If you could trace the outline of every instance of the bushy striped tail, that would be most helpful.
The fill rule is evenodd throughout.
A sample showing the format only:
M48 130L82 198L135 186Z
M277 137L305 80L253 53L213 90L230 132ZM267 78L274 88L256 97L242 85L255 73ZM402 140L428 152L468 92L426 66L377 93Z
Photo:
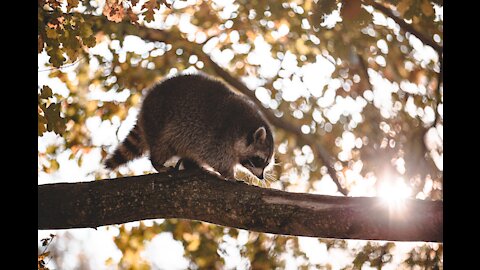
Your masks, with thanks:
M110 157L105 160L105 164L106 168L112 170L123 164L127 163L129 161L142 155L146 150L146 144L140 131L138 126L136 124L133 129L129 133L123 142L118 146Z

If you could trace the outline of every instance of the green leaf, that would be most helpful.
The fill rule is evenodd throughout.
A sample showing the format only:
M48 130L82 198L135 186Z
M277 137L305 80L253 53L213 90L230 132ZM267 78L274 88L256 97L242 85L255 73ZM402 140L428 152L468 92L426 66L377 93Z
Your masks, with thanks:
M47 123L47 130L49 131L53 131L56 133L61 135L65 130L66 128L66 120L60 116L61 106L61 104L57 103L58 104L53 103L46 109L45 114L45 116L48 122Z
M96 44L96 40L95 36L90 36L86 38L82 38L82 40L83 44L90 48L94 47Z
M49 61L53 66L57 67L61 67L63 63L64 63L66 59L63 55L63 53L61 49L57 48L49 48L51 49L47 51L47 53L50 57Z
M53 39L54 39L58 38L58 34L56 30L51 28L47 26L45 31L48 38Z
M80 36L83 38L87 38L93 35L92 25L91 25L87 23L82 23L80 27Z
M72 62L77 60L79 53L79 51L74 49L67 48L66 51L66 53L68 57Z

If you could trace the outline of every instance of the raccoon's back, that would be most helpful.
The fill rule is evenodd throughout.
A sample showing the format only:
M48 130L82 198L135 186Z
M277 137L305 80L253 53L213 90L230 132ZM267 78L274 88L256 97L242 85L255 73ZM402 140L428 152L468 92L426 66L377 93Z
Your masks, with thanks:
M254 104L248 103L246 99L230 90L225 84L219 81L203 75L183 75L167 79L152 88L145 98L140 114L143 124L149 129L159 130L169 124L174 124L176 128L180 129L187 128L193 132L197 130L204 132L221 132L233 124L239 126L247 128L253 127L259 124L262 120L257 109Z

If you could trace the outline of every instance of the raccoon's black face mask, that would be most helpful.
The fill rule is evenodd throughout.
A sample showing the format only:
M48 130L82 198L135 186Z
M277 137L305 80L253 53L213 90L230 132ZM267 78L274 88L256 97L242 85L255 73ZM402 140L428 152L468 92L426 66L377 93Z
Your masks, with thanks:
M241 165L246 168L253 174L261 180L265 179L264 178L264 171L268 164L266 160L264 160L257 156L253 156L253 157L248 158L241 161Z
M273 154L273 138L271 132L264 127L260 127L248 135L247 141L247 145L248 153L240 160L240 164L247 169L253 174L257 177L262 180L264 179L264 173L265 169L271 162Z

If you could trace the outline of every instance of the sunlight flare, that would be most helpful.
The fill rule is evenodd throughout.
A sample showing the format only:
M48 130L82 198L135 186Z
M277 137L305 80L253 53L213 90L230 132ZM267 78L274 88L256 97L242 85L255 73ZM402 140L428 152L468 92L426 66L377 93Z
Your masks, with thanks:
M386 203L389 209L392 214L402 214L407 210L405 206L405 200L410 196L412 192L411 188L406 185L404 179L400 177L393 181L383 181L380 185L377 191L377 196L381 198L383 203Z

